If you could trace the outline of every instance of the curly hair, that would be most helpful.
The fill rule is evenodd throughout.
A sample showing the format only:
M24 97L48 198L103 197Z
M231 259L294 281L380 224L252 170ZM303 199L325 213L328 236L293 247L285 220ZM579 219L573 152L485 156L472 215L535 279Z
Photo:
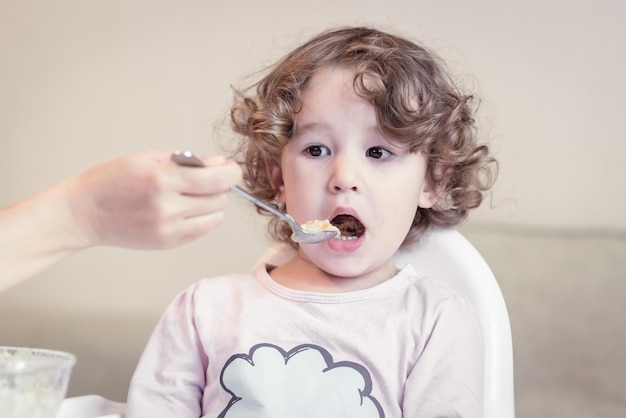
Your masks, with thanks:
M356 93L375 107L379 129L389 139L409 148L411 152L422 152L428 160L427 178L438 192L437 201L432 208L417 208L413 223L405 243L413 241L430 225L445 226L456 225L466 218L468 211L480 205L486 191L492 187L497 173L497 161L490 155L488 145L478 144L474 116L473 96L462 94L445 70L442 62L433 52L402 37L366 27L346 27L323 32L289 53L270 68L262 79L246 89L236 90L231 112L232 129L241 137L233 157L243 166L245 183L251 193L282 209L276 198L277 192L272 185L268 173L268 162L279 167L282 148L294 134L296 117L301 108L303 95L313 74L323 68L338 66L354 70L353 87ZM288 226L274 219L270 224L270 232L275 239L296 245L289 239L291 232Z

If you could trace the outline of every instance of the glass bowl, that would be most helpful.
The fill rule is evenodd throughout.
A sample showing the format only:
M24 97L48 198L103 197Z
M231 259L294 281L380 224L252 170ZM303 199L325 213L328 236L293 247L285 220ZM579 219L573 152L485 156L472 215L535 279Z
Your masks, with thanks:
M77 360L73 354L53 350L33 348L0 346L0 418L55 418L66 393L72 369Z

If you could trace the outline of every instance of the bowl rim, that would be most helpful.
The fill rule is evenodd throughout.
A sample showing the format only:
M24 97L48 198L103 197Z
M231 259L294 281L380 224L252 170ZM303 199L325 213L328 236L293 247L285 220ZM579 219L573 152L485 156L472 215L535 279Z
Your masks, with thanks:
M32 347L6 346L0 346L0 375L5 374L28 373L46 369L71 368L76 364L76 356L70 352L52 349ZM9 363L7 357L2 355L2 353L8 353L12 358L17 353L27 353L31 356L23 359L25 363L19 368L6 367Z

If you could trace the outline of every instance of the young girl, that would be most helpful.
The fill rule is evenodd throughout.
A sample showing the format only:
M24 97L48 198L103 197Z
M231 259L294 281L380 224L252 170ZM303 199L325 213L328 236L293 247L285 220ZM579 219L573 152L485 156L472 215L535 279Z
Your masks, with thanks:
M238 93L232 111L233 129L243 137L238 151L249 191L287 211L299 222L329 219L342 235L324 243L294 245L298 255L282 266L264 266L254 272L201 280L180 294L164 313L141 358L130 387L127 417L257 417L480 417L482 413L483 352L481 331L472 307L437 280L420 277L418 266L396 269L391 256L403 245L417 239L428 225L448 226L459 223L470 209L479 205L496 172L486 146L476 144L470 97L460 94L433 53L403 38L368 28L341 28L318 35L283 58L255 86L255 91ZM289 242L290 228L273 221L271 230L276 240Z

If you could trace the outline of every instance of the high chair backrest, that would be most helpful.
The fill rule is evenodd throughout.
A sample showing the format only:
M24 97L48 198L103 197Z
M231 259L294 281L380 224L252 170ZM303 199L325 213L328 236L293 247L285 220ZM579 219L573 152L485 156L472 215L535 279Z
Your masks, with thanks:
M393 259L398 267L411 263L420 275L435 278L446 283L471 302L477 311L483 331L485 348L484 399L484 418L515 418L512 337L507 308L499 286L494 275L484 259L472 244L460 233L455 229L447 228L430 228L416 245L400 250ZM280 265L292 258L295 254L294 250L286 246L276 246L269 249L256 264L266 263Z
M396 256L396 265L401 266L411 262L421 275L433 277L445 282L472 303L477 311L483 331L485 348L484 399L484 418L515 418L514 395L514 379L512 337L507 308L500 288L491 270L484 259L472 244L460 233L454 229L437 229L433 228L424 235L418 244L409 249L399 252Z

